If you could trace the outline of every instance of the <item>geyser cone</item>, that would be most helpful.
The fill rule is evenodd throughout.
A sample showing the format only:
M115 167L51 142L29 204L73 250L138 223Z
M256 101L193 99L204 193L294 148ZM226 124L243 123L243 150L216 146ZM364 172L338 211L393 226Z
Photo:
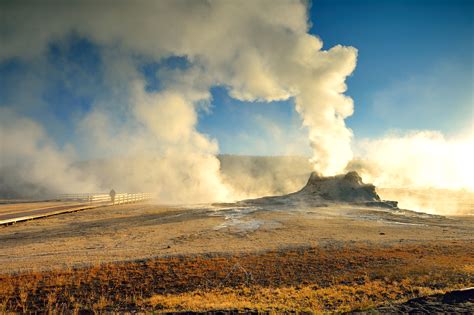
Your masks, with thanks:
M309 206L325 206L329 203L349 203L358 205L397 209L397 201L382 201L376 191L376 187L371 184L365 184L357 172L350 172L346 174L328 177L324 177L315 172L312 172L307 183L302 189L294 193L281 196L265 197L257 199L241 201L245 204L252 204L265 205L263 204L294 206L303 204Z
M374 184L364 184L361 177L359 176L357 172L350 172L344 175L340 175L329 177L323 177L314 171L310 176L310 177L305 187L295 194L307 195L307 197L319 197L325 200L351 202L380 201L380 198L376 192Z

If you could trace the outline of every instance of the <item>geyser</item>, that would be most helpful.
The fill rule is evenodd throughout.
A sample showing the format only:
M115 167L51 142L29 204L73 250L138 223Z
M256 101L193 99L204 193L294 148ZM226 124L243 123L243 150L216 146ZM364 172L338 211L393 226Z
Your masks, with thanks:
M268 204L294 205L296 204L310 206L324 206L330 203L346 203L387 208L397 208L397 201L382 200L377 193L374 185L364 183L358 173L353 171L346 174L325 177L315 172L312 172L306 184L301 190L287 195L267 197L243 201L244 204Z
M353 171L346 174L329 177L324 177L315 172L312 173L305 187L295 194L308 195L306 196L313 198L319 198L325 200L349 202L380 201L380 197L376 192L374 185L363 183L361 178L358 173Z

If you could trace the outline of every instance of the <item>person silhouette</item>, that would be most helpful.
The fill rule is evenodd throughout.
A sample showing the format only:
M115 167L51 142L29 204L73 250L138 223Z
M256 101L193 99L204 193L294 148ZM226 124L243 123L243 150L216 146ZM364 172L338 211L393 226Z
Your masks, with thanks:
M112 189L109 194L110 195L112 204L115 204L115 197L116 193L114 189Z

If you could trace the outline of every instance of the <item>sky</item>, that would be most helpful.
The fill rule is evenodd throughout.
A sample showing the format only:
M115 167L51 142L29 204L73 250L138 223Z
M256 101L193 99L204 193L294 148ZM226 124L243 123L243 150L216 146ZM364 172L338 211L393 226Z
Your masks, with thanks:
M312 30L320 35L327 47L339 44L355 46L359 51L357 68L348 81L348 93L355 101L355 114L346 121L357 136L368 137L384 133L389 129L426 129L439 130L446 134L456 133L473 124L473 23L474 1L319 1L315 0L311 8Z
M346 94L354 100L354 114L346 120L347 126L352 129L355 139L377 138L393 131L422 130L436 130L448 136L473 128L473 17L474 1L363 1L313 0L310 5L309 17L310 27L309 32L322 40L324 50L336 45L353 46L358 50L356 70L346 79L347 89ZM80 34L72 32L64 39L50 41L41 60L26 61L18 58L3 60L0 64L0 104L16 104L17 111L42 122L50 136L61 146L75 141L78 132L70 127L73 121L85 115L95 102L107 100L117 101L104 83L104 61L101 45ZM233 98L225 87L216 86L211 89L211 98L198 112L197 130L217 140L220 154L275 155L312 154L307 139L307 129L301 126L301 118L295 110L293 98L281 101L246 101ZM152 92L162 89L155 73L161 69L186 69L190 62L184 57L174 57L161 60L154 60L137 55L136 61L146 81L146 90ZM34 82L47 73L48 81L42 83L41 91ZM18 93L18 86L33 92L29 93ZM35 102L38 106L21 105ZM84 153L84 158L92 157Z
M310 32L320 37L324 43L323 50L339 44L356 47L359 53L356 70L347 80L348 90L346 94L354 99L355 113L345 121L353 131L356 138L377 138L393 131L420 130L437 130L448 136L463 132L474 125L473 38L474 34L473 23L474 1L382 1L314 0L311 5L309 16L312 24ZM308 154L305 150L304 133L300 128L298 116L290 102L264 104L260 107L243 104L227 97L216 90L213 114L205 117L200 123L200 129L218 138L222 152L248 154L289 154L301 152ZM295 140L301 139L289 152L284 149L265 144L278 142L271 128L261 125L258 119L248 120L248 116L261 117L276 122L283 131L275 134L281 137L282 132L288 138L287 142L295 144Z

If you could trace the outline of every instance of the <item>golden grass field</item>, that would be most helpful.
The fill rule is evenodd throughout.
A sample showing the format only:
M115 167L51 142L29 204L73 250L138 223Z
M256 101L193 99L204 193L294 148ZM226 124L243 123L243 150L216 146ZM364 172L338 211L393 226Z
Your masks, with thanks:
M204 255L149 259L144 261L123 263L112 263L82 268L40 272L30 272L0 276L0 312L78 312L82 310L123 312L130 311L198 311L221 310L283 311L338 312L370 308L384 303L402 301L415 297L474 285L474 243L464 241L447 241L433 243L380 246L370 246L362 244L341 244L333 246L298 248L239 255Z

